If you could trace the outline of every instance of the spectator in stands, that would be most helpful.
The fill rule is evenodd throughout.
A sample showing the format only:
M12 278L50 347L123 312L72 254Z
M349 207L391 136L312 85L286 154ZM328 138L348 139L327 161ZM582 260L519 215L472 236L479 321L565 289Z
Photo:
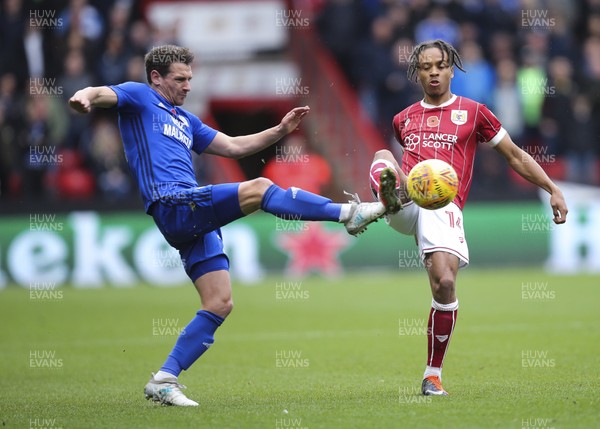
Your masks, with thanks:
M77 89L93 85L93 76L86 69L86 61L82 52L77 49L72 49L67 55L64 62L64 72L58 79L59 85L62 89L63 103L67 103L69 94L73 94ZM90 122L90 118L82 115L78 115L70 109L67 109L68 119L68 129L64 146L70 148L79 148L82 137Z
M80 34L86 39L93 42L99 42L103 36L104 28L104 20L96 8L89 4L87 0L71 0L68 7L59 14L62 21L62 25L57 27L58 33L63 36L72 32Z
M395 39L405 38L412 39L414 32L414 23L411 17L411 10L404 5L395 2L390 5L386 14L394 26L394 31Z
M567 142L566 158L567 164L566 179L570 181L592 185L599 185L598 142L599 128L598 123L593 121L592 116L592 107L589 98L584 94L579 94L574 97L572 101L571 125L567 134Z
M354 51L357 43L363 38L364 30L368 25L362 8L360 2L351 0L332 0L325 3L316 21L316 26L324 44L331 52L352 84L355 84L354 79L350 72L352 68L354 60Z
M28 75L27 64L24 45L25 17L25 13L21 0L6 0L3 3L0 15L0 74L10 72L18 79L19 87L23 83Z
M130 57L129 56L125 49L124 42L125 42L123 33L116 31L112 31L108 36L104 53L102 54L98 63L97 72L98 77L101 82L105 82L111 84L123 81L127 73L127 65Z
M521 6L518 1L508 0L486 0L475 2L465 2L480 8L472 17L472 21L478 25L481 37L479 41L483 46L489 46L494 33L499 32L510 34L516 33L517 28L517 24L521 23L521 15L523 10L528 7L524 4Z
M524 129L523 116L521 102L521 94L516 83L517 64L511 59L507 58L500 61L497 66L497 84L492 93L491 105L498 118L515 142L519 145Z
M596 123L600 123L600 37L593 36L586 39L583 46L583 66L581 66L583 86L589 95L591 104L593 121Z
M352 74L357 83L358 93L363 107L366 111L370 118L375 123L379 123L380 113L379 109L381 102L380 97L385 80L391 69L394 67L392 55L390 53L392 46L394 31L394 27L392 21L386 16L380 16L374 20L371 26L371 37L365 38L362 42L357 45L352 70Z
M143 56L147 51L150 47L150 29L144 21L139 20L133 22L129 28L128 35L128 40L127 44L131 55L143 57Z
M466 43L477 43L481 38L479 33L480 31L477 25L472 22L466 21L459 24L459 31L460 45L462 46Z
M444 8L438 6L431 9L431 11L428 17L417 25L415 31L415 41L418 43L429 40L442 39L453 45L459 43L459 26L455 21L449 18Z
M513 35L509 33L499 32L494 32L490 38L490 49L488 50L492 63L497 65L504 60L509 60L514 61L517 53L514 48L515 41Z
M543 116L541 130L544 146L548 149L549 153L560 155L564 154L567 141L572 130L573 120L572 101L578 91L573 78L573 71L569 60L565 57L555 57L549 62L548 71L549 71L546 95L544 99L542 112Z
M67 118L61 98L47 96L50 89L38 81L32 81L29 90L30 95L25 105L26 123L17 139L20 145L22 162L24 191L31 196L41 197L45 195L45 181L46 173L56 167L62 161L58 150L65 137L67 125Z
M539 125L541 117L542 106L544 102L546 91L550 91L547 85L547 75L543 65L544 58L538 53L526 47L522 50L521 55L522 65L517 72L517 83L521 96L523 117L524 115L525 132L524 136L527 140L527 145L533 145L538 144L539 136Z
M414 46L414 41L409 38L400 38L393 45L388 54L390 65L386 70L384 78L379 87L378 100L379 98L379 105L378 109L380 113L378 119L377 124L386 142L393 142L394 137L390 125L390 120L397 112L402 110L409 104L415 102L421 98L422 94L418 86L408 80L407 74L408 64L408 59ZM393 144L392 148L396 149L398 145Z
M573 61L577 61L578 59L574 36L572 32L569 28L569 24L566 17L559 16L554 18L554 24L548 28L549 33L548 40L548 51L552 53L552 55L566 57ZM564 2L566 5L572 2Z
M480 45L472 41L465 41L461 46L460 52L462 59L463 65L468 74L462 73L456 73L453 79L452 84L453 93L466 97L487 105L491 104L492 96L492 89L495 85L495 72L493 67L483 56Z
M139 56L132 56L128 61L127 65L126 76L126 81L145 82L145 75L144 62L143 57Z
M127 32L127 26L129 21L131 9L131 0L116 0L112 6L109 13L109 20L108 22L109 32L116 32L124 34Z
M117 200L129 197L131 195L132 187L130 176L128 172L118 128L115 125L112 119L108 120L104 118L100 118L94 126L91 141L91 156L94 172L97 178L97 185L101 193L108 200Z
M18 177L18 173L20 161L15 142L17 136L24 127L22 114L23 110L23 102L17 89L17 79L13 73L5 73L0 78L0 198L10 194L15 194L16 189L19 185Z
M587 30L588 36L595 37L600 37L600 11L599 11L588 16L587 21Z

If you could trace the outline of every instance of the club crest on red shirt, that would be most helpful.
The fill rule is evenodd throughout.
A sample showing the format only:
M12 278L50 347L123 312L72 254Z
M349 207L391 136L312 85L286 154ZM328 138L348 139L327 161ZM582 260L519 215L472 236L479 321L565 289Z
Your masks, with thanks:
M451 113L451 120L454 124L458 125L462 125L466 123L468 114L469 113L465 110L452 110Z

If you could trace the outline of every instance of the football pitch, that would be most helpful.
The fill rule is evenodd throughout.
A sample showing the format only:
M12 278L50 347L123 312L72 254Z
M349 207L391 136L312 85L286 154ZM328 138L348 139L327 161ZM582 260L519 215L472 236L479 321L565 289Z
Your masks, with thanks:
M31 291L12 286L0 292L0 352L0 426L5 428L308 428L598 428L600 374L600 278L591 276L557 277L538 270L478 270L470 268L459 273L458 294L460 305L457 327L444 365L444 387L451 393L449 397L422 397L419 391L426 353L426 321L431 299L424 272L363 272L333 279L268 277L254 287L234 285L234 311L217 333L215 344L179 381L189 387L184 393L201 404L194 408L163 407L145 400L142 392L151 372L157 370L180 332L200 305L194 287L159 288L146 286L84 290L67 287L51 291Z

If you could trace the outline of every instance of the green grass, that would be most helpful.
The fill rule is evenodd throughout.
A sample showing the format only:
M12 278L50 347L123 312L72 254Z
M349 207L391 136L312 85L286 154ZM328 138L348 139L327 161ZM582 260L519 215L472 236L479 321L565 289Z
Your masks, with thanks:
M216 428L533 428L597 428L600 355L599 277L554 277L535 270L478 271L470 268L459 274L460 317L444 367L444 384L451 396L443 399L418 396L426 352L424 336L411 334L421 330L431 301L424 273L362 273L337 279L306 278L300 281L271 276L255 287L234 286L235 311L217 333L215 346L180 379L188 387L187 394L201 403L199 408L160 407L143 399L142 389L151 372L157 370L177 337L173 335L153 335L153 321L162 320L183 328L199 305L191 286L165 289L144 286L128 289L105 288L96 290L60 289L62 297L32 300L29 291L13 287L0 292L0 427L109 428L211 427ZM276 287L293 284L303 292L297 300L276 299ZM58 368L32 367L29 354L55 354L46 363L62 364ZM301 367L277 367L276 353L295 354ZM522 298L524 292L547 288L536 300ZM523 367L522 353L533 357L532 367Z

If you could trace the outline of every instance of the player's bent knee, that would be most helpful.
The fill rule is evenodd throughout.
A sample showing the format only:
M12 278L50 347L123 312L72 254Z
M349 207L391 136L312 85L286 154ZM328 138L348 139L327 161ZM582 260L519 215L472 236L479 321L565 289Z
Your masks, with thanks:
M446 278L441 278L438 283L438 288L442 290L454 290L455 286L455 282L453 278L451 277L444 277Z
M389 150L385 149L382 149L375 152L374 157L374 159L377 159L386 158L386 155L392 155L392 154Z
M244 182L240 184L239 192L245 197L252 198L250 197L260 198L273 183L271 180L263 177L258 178L254 179Z
M251 182L253 182L255 187L263 192L267 190L273 183L270 179L263 177L259 177L257 178L252 180Z
M222 310L223 316L221 317L226 317L232 312L233 308L233 302L231 299L223 303Z
M204 307L205 310L215 314L221 317L226 318L231 312L233 308L233 303L232 299L226 299L222 300L217 300L207 303Z
M433 284L432 292L435 300L441 302L445 302L449 297L454 295L455 289L455 280L451 277L443 277Z
M239 185L238 195L241 211L246 214L249 214L254 212L260 208L263 197L267 190L273 183L272 181L266 178L261 177L244 182Z

